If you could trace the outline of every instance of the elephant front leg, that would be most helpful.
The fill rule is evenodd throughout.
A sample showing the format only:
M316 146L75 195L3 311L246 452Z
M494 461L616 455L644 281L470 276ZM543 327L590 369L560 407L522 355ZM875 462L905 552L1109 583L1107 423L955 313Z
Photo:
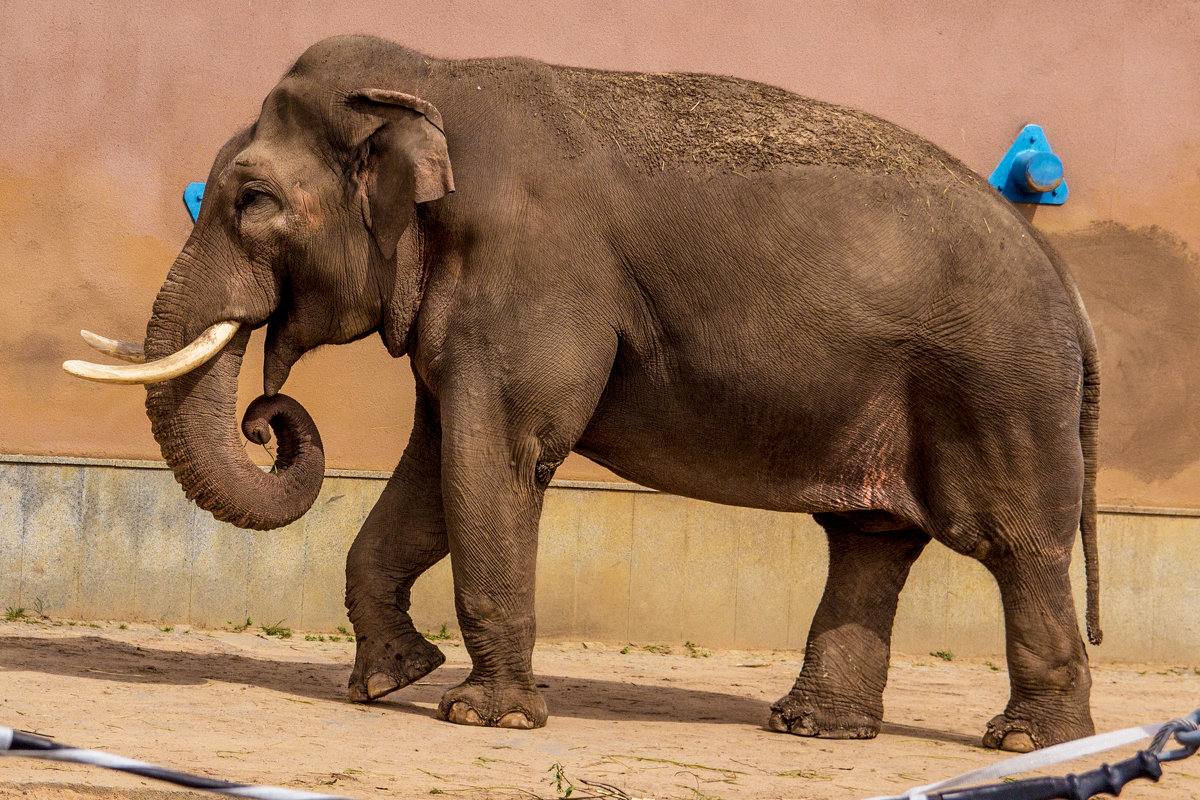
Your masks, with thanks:
M424 398L419 397L415 427L403 458L352 545L347 560L346 606L356 635L356 658L349 682L349 700L356 702L369 702L410 684L440 666L446 660L442 652L416 630L409 613L411 588L416 578L446 555L448 551L440 485L440 443L435 426L430 422Z
M543 726L547 719L547 705L535 686L532 671L532 654L535 636L534 593L538 526L547 474L537 457L538 445L531 440L528 447L517 446L513 454L508 443L494 445L476 441L447 446L446 454L455 453L453 466L448 462L443 483L458 621L474 666L466 681L445 693L438 708L439 717L460 724L530 729Z
M883 716L882 696L887 680L891 634L899 596L910 569L930 538L922 530L910 529L867 535L846 519L833 515L816 515L816 520L825 528L829 545L829 567L826 587L809 632L802 671L790 692L772 706L769 728L798 735L831 738L872 738L878 734Z

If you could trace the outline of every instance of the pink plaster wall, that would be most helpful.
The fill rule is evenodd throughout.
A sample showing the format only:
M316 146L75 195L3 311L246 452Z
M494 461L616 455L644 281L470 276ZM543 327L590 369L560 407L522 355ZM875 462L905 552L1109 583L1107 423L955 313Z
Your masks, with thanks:
M59 372L62 359L86 356L75 332L82 326L125 338L140 338L153 296L191 225L179 197L186 182L203 179L217 149L237 127L253 119L263 96L306 45L334 33L372 32L439 56L523 55L558 63L626 70L715 72L759 80L822 99L860 107L919 132L987 175L1025 121L1041 123L1065 163L1072 197L1064 208L1039 207L1033 218L1067 253L1098 325L1105 367L1103 502L1200 506L1200 429L1190 406L1200 387L1194 355L1200 343L1200 285L1194 248L1200 245L1200 4L1189 0L1064 2L654 2L365 2L291 3L263 0L192 3L131 2L50 4L11 0L0 5L0 287L0 451L158 458L137 388L86 385ZM300 364L288 386L321 424L331 466L391 469L402 450L410 421L411 383L406 362L392 362L375 339L318 353ZM598 477L604 471L577 458L559 477ZM258 365L247 361L243 403L258 393Z

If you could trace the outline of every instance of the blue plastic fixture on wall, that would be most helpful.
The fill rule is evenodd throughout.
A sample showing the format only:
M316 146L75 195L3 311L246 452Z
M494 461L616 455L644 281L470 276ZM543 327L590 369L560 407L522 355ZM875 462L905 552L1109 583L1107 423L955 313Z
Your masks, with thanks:
M194 223L197 220L204 192L205 183L201 182L194 182L187 185L183 194L183 198Z
M1064 178L1062 161L1053 152L1040 125L1029 124L1024 127L989 179L990 183L1012 202L1057 205L1063 204L1068 196L1068 188Z

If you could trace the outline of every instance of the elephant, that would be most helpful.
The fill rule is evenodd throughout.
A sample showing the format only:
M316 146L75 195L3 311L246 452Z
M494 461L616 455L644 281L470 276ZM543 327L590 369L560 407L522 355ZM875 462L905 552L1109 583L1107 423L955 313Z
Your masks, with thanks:
M311 45L269 93L254 124L231 137L215 158L197 221L155 300L143 347L92 337L100 349L144 364L71 367L84 376L145 385L153 433L188 498L223 521L262 531L296 521L317 497L325 467L320 435L301 404L281 393L293 365L306 351L378 334L392 357L408 356L416 386L415 423L400 462L348 551L346 603L357 641L348 698L369 702L418 680L445 660L410 620L410 588L416 578L449 553L458 621L474 668L440 700L439 717L460 724L534 729L547 723L547 706L532 677L535 561L543 496L558 466L574 451L645 487L707 501L813 515L828 537L828 577L794 686L771 707L767 728L806 736L870 739L880 730L897 596L930 538L985 565L998 583L1005 619L1010 701L985 727L984 745L1020 752L1092 733L1089 668L1067 576L1077 530L1086 554L1088 639L1099 643L1095 481L1100 376L1094 333L1068 268L1027 220L965 165L916 134L865 113L742 79L698 74L638 74L555 66L523 58L444 60L374 37L348 35ZM245 410L240 431L254 443L277 437L277 464L269 473L248 460L238 433L235 384L251 330L266 326L262 395Z

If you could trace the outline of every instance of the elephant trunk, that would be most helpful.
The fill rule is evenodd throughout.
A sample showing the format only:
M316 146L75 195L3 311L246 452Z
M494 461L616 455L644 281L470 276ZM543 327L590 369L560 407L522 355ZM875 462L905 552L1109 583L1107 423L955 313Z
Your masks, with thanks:
M241 425L247 439L265 445L273 428L278 441L275 466L267 473L248 457L236 423L236 401L239 370L251 330L243 325L215 357L188 373L159 383L148 384L146 405L154 436L187 497L222 521L248 529L267 530L289 524L304 514L316 499L324 477L324 457L320 435L312 419L299 403L284 395L263 396L251 403ZM187 344L183 320L195 316L179 313L172 300L161 293L146 333L145 352L148 359L160 359Z

